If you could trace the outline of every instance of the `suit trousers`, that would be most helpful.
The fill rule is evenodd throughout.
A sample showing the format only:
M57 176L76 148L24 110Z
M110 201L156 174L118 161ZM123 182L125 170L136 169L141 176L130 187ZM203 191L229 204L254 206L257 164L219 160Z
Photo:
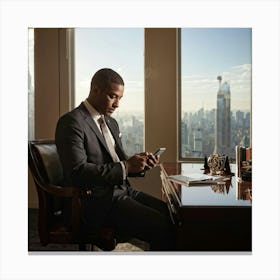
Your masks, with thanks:
M112 203L112 207L109 215L108 222L115 228L117 232L126 236L134 237L149 243L151 251L175 251L175 229L170 217L169 211L166 203L154 197L129 187L125 190L115 190Z

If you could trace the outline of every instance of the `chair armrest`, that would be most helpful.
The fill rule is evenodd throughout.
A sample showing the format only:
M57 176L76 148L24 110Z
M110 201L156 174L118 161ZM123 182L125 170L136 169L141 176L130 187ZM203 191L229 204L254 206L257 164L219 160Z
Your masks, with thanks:
M44 191L48 193L59 197L70 198L75 196L79 197L80 193L80 189L76 187L62 187L62 186L47 184L49 185L43 186L39 186L44 189Z
M46 192L52 195L54 195L61 198L67 198L71 200L70 204L71 210L71 220L73 236L73 240L78 240L79 236L81 220L81 207L80 194L81 190L77 187L62 187L62 186L47 184L49 185L47 185L43 187L41 186Z

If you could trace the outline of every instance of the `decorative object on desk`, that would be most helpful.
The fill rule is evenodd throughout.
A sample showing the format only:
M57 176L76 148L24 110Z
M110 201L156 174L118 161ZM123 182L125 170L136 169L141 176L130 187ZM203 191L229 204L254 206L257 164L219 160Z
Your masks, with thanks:
M219 184L215 185L212 185L211 188L213 191L213 192L223 194L228 193L228 189L226 188L226 184Z
M234 175L231 171L230 165L229 162L228 156L226 156L225 165L225 174L228 175Z
M237 199L242 200L248 200L252 201L252 183L248 181L238 182L237 180L236 185L237 193L236 191L237 197Z
M206 155L204 158L204 174L206 174L210 173L210 169L208 165L208 159Z
M235 151L236 149L236 160L237 176L239 181L252 181L252 148L250 147L236 146Z
M224 173L225 169L226 156L224 155L217 154L213 154L208 157L208 165L210 169L210 174L213 175L220 175Z

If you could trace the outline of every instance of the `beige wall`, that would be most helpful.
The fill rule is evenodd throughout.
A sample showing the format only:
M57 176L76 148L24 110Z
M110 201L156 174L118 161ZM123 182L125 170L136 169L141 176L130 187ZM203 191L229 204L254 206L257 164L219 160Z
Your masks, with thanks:
M54 28L55 29L39 29L35 30L34 37L35 42L34 51L35 87L35 135L35 139L54 138L54 134L56 122L59 116L60 95L59 94L59 42L58 29Z
M177 30L173 28L149 28L145 30L145 144L146 150L152 151L160 147L166 147L167 150L162 157L162 161L176 161L177 157L177 99L176 95L177 89L176 79L177 71L176 59L177 55ZM67 48L67 43L73 39L65 29L51 28L35 29L35 139L50 138L54 138L55 128L58 117L71 108L70 87L71 78L70 63L68 59L71 55L72 50ZM143 179L132 179L132 184L138 188L160 198L159 168L156 168ZM29 203L29 207L38 207L37 196L33 181L29 175L29 188L28 193Z
M173 28L154 28L154 29L145 29L145 144L146 150L153 151L160 147L165 147L167 148L166 152L162 155L162 161L177 161L177 97L177 66L176 62L177 52L177 30Z
M35 139L43 139L45 138L50 139L54 137L55 124L59 116L59 29L55 28L51 29L35 29L34 34L34 68L35 86L34 90L35 94L34 101L34 113ZM37 207L38 205L37 195L34 183L30 176L30 172L28 172L28 181L29 185L28 196L28 201L29 207Z
M70 95L69 75L71 74L68 68L70 51L67 47L68 34L65 29L51 28L45 28L41 29L35 29L34 38L35 36L34 56L35 68L35 139L48 138L54 138L54 134L57 120L60 116L71 108Z

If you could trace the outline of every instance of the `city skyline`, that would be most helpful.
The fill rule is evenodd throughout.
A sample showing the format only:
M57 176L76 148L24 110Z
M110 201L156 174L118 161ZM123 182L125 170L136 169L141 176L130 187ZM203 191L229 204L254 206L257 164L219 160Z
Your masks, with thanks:
M181 126L181 157L201 157L213 153L215 146L215 109L207 110L202 108L194 112L187 112L182 116L180 124ZM122 140L124 148L128 155L131 155L144 149L144 145L144 116L137 117L133 114L125 112L120 113L122 114L116 114L122 135ZM227 155L232 159L235 159L235 145L250 146L250 142L251 136L250 132L251 122L251 113L239 110L230 114L231 130L230 134L231 140L231 149L227 151ZM196 133L197 129L199 129L201 136L201 148L195 152L195 146L196 146L194 134Z

